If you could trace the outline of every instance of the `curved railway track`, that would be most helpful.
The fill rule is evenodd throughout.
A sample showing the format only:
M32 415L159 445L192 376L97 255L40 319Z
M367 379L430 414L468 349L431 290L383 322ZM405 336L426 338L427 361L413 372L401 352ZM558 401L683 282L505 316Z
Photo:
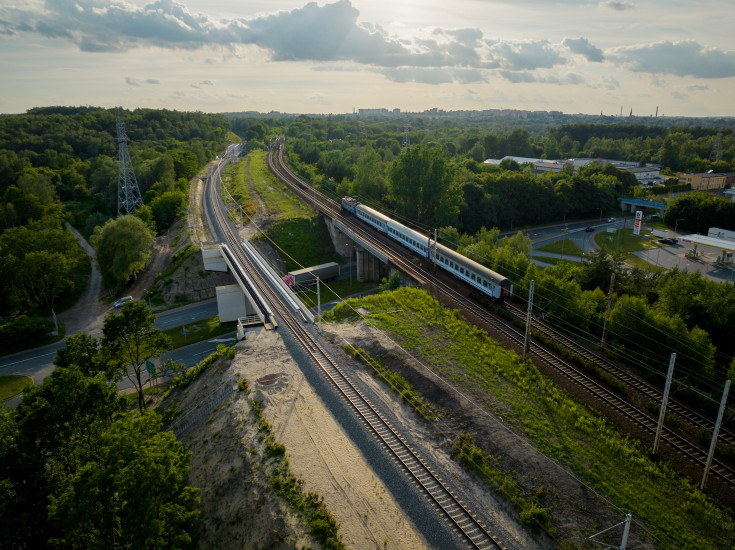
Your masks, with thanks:
M411 254L405 249L352 217L342 216L340 203L324 196L293 173L283 162L283 147L280 143L277 156L272 149L268 156L268 168L296 193L326 215L341 222L360 234L361 238L385 254L396 267L422 284L431 284L434 291L448 301L459 306L471 316L492 327L519 346L523 345L524 335L511 324L484 309L473 301L444 284L431 273L406 260ZM657 420L621 398L579 369L560 358L536 342L530 341L530 352L556 370L581 391L599 401L633 425L653 437L657 427ZM704 467L707 453L667 427L663 428L660 442L694 465ZM735 489L735 470L715 458L712 462L710 477L718 479L731 489ZM620 378L626 384L626 379Z
M433 470L407 442L391 424L357 387L312 334L281 300L268 284L262 282L259 273L243 250L225 212L219 191L219 185L213 185L211 179L207 181L210 210L230 250L242 267L249 272L259 291L282 322L333 384L355 412L378 438L382 444L429 499L442 513L471 548L482 549L507 549L504 544L451 490Z

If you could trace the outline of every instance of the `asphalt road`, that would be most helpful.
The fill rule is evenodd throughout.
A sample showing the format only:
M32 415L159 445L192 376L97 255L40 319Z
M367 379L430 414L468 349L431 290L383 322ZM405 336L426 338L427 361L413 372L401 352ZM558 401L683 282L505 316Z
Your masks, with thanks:
M0 375L16 374L30 376L36 384L40 384L54 369L53 361L58 350L66 345L62 341L50 345L20 352L0 358ZM206 301L185 306L159 314L154 326L162 330L168 329L216 316L218 312L216 300L211 299ZM216 349L217 344L228 336L221 336L210 342L203 342L175 350L164 356L163 360L171 358L188 366L192 366L204 357ZM101 330L91 334L101 339ZM232 334L229 339L235 338Z

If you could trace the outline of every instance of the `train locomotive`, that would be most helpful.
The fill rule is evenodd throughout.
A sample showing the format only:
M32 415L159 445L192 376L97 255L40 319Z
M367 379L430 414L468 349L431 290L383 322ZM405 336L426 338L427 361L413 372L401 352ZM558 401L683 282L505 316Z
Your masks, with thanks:
M513 285L509 279L491 270L439 243L430 244L427 237L403 225L375 210L362 204L353 197L342 197L342 211L350 213L402 245L433 262L436 254L436 265L449 272L497 301L505 300L512 295Z

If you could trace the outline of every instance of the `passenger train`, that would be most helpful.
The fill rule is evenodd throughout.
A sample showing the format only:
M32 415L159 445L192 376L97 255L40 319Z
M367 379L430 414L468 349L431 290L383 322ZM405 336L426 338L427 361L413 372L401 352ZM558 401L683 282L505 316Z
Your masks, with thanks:
M433 262L436 254L436 264L495 300L504 300L512 295L513 284L509 279L456 252L442 244L436 243L430 246L429 238L397 222L375 210L360 203L354 197L342 197L342 210L348 212L385 234L392 239Z

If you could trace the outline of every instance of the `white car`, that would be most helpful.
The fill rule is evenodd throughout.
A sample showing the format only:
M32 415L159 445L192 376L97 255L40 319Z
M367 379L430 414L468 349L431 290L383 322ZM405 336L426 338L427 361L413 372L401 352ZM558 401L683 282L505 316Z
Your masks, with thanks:
M610 223L612 223L616 221L616 218L614 217L610 217L612 218L608 218L607 222Z
M127 296L120 299L113 303L113 307L118 308L122 307L126 302L134 301L132 296Z

